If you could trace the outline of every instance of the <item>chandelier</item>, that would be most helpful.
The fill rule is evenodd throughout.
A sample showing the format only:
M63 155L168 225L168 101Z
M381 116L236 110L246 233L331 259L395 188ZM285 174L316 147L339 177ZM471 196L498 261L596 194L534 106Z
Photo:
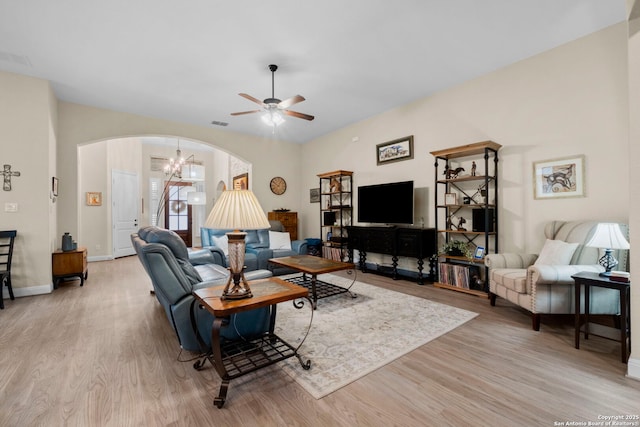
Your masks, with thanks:
M182 177L182 169L186 162L181 153L179 139L178 141L178 147L176 151L176 158L170 158L168 164L164 166L164 171L167 176L175 177L181 179Z

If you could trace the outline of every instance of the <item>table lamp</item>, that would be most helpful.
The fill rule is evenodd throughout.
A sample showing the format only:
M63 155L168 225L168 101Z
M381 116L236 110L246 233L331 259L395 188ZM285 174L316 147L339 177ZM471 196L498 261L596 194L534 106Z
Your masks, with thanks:
M586 246L601 248L605 249L605 253L599 260L599 264L605 268L605 272L600 273L600 276L606 277L611 276L611 271L619 264L612 254L612 249L629 249L630 245L623 235L618 223L601 223L597 225L594 235L586 244Z
M239 230L253 230L270 228L270 224L255 195L250 190L227 190L218 198L205 223L205 227L210 228L227 229L234 230L227 233L228 243L228 254L230 275L221 298L234 300L252 297L252 293L243 273L245 254L245 239L246 233Z

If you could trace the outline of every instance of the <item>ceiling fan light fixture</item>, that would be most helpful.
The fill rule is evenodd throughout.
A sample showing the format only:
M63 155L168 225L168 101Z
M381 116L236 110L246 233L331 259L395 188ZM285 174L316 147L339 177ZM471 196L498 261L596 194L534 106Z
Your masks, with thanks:
M284 118L280 112L274 109L270 109L262 115L262 119L264 123L275 128L279 125L285 122Z
M274 72L278 69L277 65L272 64L268 66L272 74L272 90L271 97L263 100L262 101L252 96L245 93L238 93L242 97L261 106L262 110L254 110L231 113L232 116L237 116L263 112L262 119L267 125L275 127L285 121L283 115L286 115L310 121L314 119L314 116L289 110L289 107L305 100L304 96L298 95L282 100L275 97L274 82Z

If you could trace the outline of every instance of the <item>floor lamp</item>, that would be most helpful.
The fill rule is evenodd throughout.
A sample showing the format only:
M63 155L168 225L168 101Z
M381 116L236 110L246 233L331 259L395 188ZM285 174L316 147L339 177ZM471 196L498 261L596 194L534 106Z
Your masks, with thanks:
M228 243L228 254L230 275L221 298L233 300L253 297L250 288L244 276L245 240L246 233L239 230L253 230L270 228L270 224L263 210L254 194L248 190L227 190L218 198L207 219L204 226L210 228L235 230L227 233Z

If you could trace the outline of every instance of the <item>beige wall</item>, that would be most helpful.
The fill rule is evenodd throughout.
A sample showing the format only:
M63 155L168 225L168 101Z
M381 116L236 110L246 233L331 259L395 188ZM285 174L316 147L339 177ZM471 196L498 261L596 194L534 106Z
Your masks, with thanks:
M92 258L110 253L108 246L111 239L111 227L110 208L111 204L108 165L109 156L108 152L109 146L107 142L92 143L78 147L78 233L72 235L79 245L87 248ZM102 192L102 206L86 206L85 192Z
M630 167L630 182L636 183L640 182L640 171L637 167L637 159L640 159L640 0L629 1L630 18L629 23L628 46L629 104L630 132L629 136L630 146L628 160ZM634 344L632 348L632 353L628 365L628 375L636 379L640 379L640 324L640 286L633 285L631 289L631 340ZM629 194L630 205L630 237L632 248L636 247L632 243L640 241L640 185L631 185ZM631 250L631 278L640 278L640 252L636 250Z
M55 138L56 124L55 102L50 86L46 81L4 72L0 72L0 157L2 164L11 164L11 170L20 172L21 176L12 178L12 191L0 190L0 229L17 229L18 235L14 251L12 274L12 282L16 296L47 292L51 289L51 250L55 248L56 233L51 224L56 217L56 206L50 196L51 180L55 173L55 162L50 159L55 158L56 142ZM5 203L18 203L18 212L14 213L5 212Z
M318 186L317 173L341 169L354 171L355 186L377 183L413 179L417 188L427 187L428 197L419 208L427 214L426 225L434 226L433 201L434 159L430 151L491 139L503 145L500 155L500 246L502 251L538 251L544 241L543 226L548 220L593 218L628 221L629 201L623 195L629 192L627 92L626 47L626 26L618 25L429 97L339 130L303 146L303 186L305 190ZM586 198L533 200L532 162L580 154L586 157ZM407 135L414 135L414 159L380 166L376 166L375 145ZM318 206L303 196L304 236L319 236Z
M142 150L140 141L136 138L128 138L102 141L95 143L78 146L78 193L77 197L78 209L78 234L73 236L81 245L88 248L89 260L110 259L113 253L112 232L112 211L111 182L113 170L136 173L139 178L139 186L138 190L140 194L142 184L140 180L142 173ZM102 206L87 206L86 201L86 192L102 192ZM138 206L138 212L142 209Z

